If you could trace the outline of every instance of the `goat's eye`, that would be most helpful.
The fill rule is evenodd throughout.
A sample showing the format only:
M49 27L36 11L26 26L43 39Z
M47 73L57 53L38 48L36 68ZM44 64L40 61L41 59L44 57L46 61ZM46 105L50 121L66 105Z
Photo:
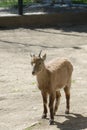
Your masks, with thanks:
M39 65L41 65L41 62L39 62Z

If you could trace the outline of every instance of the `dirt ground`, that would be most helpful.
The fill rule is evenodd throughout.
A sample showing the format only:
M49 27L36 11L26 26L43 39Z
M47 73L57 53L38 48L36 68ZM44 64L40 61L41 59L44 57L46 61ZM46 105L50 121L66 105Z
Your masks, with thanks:
M44 130L42 129L49 130L87 130L87 25L68 25L66 26L59 26L51 28L25 28L5 29L1 29L0 32L0 130ZM31 71L32 69L30 63L30 52L32 52L36 54L38 54L41 49L43 50L43 54L47 52L47 61L51 60L52 58L59 57L67 57L72 63L74 67L73 78L72 77L71 98L71 111L69 115L65 115L65 96L63 90L61 90L62 95L61 100L60 106L56 116L55 117L55 124L51 126L49 124L49 115L48 113L48 118L46 120L42 120L41 117L43 109L42 104L42 98L40 92L37 87L35 77L32 76Z

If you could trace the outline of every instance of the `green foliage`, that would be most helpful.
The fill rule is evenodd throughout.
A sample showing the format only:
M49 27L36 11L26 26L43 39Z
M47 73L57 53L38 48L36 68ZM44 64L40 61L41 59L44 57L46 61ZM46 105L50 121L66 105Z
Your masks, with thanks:
M0 7L8 7L13 6L18 4L18 0L0 0Z
M32 3L34 1L32 0L23 0L24 5L25 4Z
M18 6L18 0L0 0L0 7L12 7L15 6L13 7ZM30 3L33 3L33 0L23 0L23 5L26 5Z
M18 0L0 0L0 7L16 7L17 6L18 8ZM37 2L38 4L38 1L40 2L42 0L27 0L23 0L23 5L27 5L28 4ZM71 3L78 4L87 4L87 0L70 0L73 2Z
M72 3L77 4L87 4L87 0L72 0Z

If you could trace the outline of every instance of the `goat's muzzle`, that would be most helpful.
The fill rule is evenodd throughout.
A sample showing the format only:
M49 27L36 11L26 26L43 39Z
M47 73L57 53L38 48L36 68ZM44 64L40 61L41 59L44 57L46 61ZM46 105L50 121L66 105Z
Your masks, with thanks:
M35 73L36 72L32 71L32 75L35 75Z

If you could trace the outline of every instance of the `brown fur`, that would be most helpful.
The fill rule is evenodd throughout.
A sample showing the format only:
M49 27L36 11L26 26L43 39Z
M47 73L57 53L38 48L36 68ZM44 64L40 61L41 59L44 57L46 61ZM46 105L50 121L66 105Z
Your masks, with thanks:
M73 68L72 64L68 60L63 58L59 59L58 58L51 61L46 64L44 64L44 60L46 55L45 54L42 58L40 57L33 56L32 60L32 64L34 64L33 71L33 75L36 75L37 79L38 87L41 91L43 99L43 108L44 106L43 116L41 117L46 118L47 114L47 95L49 95L49 101L50 117L50 123L52 124L54 120L54 115L56 112L58 108L59 103L61 94L60 93L60 89L64 88L64 90L66 98L66 113L69 113L70 105L69 101L70 99L70 93L71 79ZM55 103L55 107L54 105L54 101L56 101ZM41 66L40 64L41 62Z

